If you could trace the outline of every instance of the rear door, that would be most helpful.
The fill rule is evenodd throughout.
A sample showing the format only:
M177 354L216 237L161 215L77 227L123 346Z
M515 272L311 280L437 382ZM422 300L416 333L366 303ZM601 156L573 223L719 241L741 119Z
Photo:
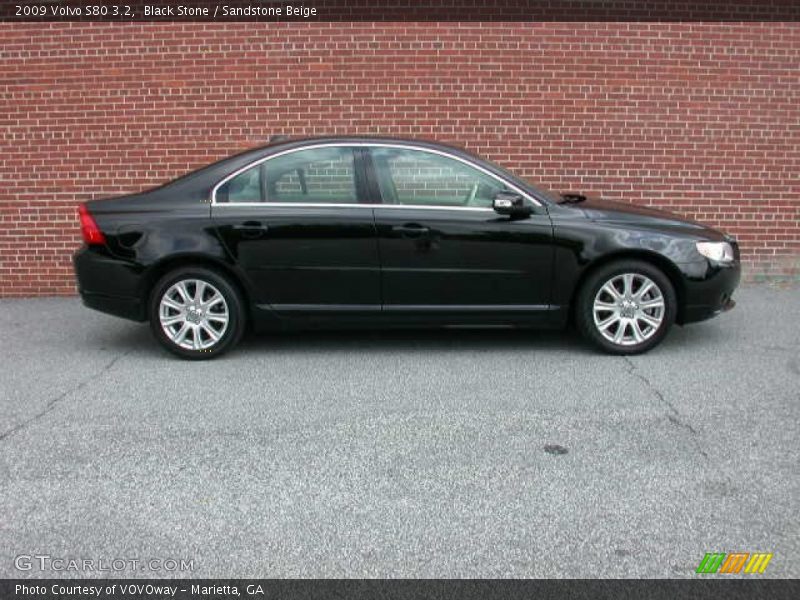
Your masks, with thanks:
M354 147L327 145L293 150L279 154L236 174L217 188L212 211L213 221L222 240L250 281L258 296L256 303L282 313L293 314L348 311L379 311L381 303L379 259L372 207L365 203L362 150Z
M499 191L513 191L501 180L469 163L432 150L386 146L370 148L371 168L384 203L375 209L382 269L384 311L423 313L483 313L503 318L504 314L547 311L550 301L553 253L551 221L542 207L528 218L515 219L495 213L491 201Z

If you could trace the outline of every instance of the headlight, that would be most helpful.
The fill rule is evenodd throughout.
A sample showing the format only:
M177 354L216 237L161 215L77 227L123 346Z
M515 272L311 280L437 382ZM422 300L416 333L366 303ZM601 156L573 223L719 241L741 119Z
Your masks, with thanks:
M732 246L727 242L697 242L696 247L698 252L709 259L717 262L724 263L732 262L734 259L734 254Z

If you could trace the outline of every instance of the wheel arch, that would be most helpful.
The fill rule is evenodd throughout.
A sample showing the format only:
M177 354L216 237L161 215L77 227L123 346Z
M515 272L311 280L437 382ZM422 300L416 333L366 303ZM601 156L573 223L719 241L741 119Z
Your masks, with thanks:
M620 250L600 257L591 262L582 272L571 294L569 320L573 321L577 297L586 281L596 270L614 262L625 260L639 260L648 263L662 271L672 285L676 295L677 305L676 323L682 324L683 322L686 292L682 274L677 265L666 257L660 254L645 250L629 249L631 250Z
M182 254L166 258L150 266L144 274L141 296L144 306L149 306L155 284L166 274L176 269L190 267L203 267L217 272L227 278L240 294L245 306L245 316L247 324L252 322L251 314L252 306L251 300L252 294L239 275L233 267L223 261L205 255L189 254Z

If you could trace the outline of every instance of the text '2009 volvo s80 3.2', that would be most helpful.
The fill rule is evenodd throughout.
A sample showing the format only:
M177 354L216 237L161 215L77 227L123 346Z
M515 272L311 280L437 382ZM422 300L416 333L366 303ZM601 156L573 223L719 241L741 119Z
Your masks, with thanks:
M79 291L87 307L150 324L153 334L166 349L186 359L216 357L236 345L248 327L257 331L317 327L430 327L475 326L561 328L572 322L591 343L612 354L634 354L650 350L662 341L674 323L681 325L709 318L734 307L732 295L740 279L739 247L733 238L707 226L655 209L568 194L558 195L535 187L505 170L460 149L422 141L359 137L339 137L281 141L216 162L153 190L123 197L85 202L78 208L85 245L73 256Z

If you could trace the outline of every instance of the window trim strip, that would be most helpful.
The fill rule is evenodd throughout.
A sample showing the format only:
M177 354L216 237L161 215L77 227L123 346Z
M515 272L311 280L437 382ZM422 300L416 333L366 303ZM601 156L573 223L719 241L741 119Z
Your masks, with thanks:
M355 142L351 143L335 142L327 142L293 148L258 159L235 171L221 180L212 188L210 202L212 207L216 206L243 207L251 206L272 207L349 207L411 209L457 210L478 211L493 211L492 208L439 205L424 206L420 205L403 205L379 203L313 203L291 202L287 203L271 202L245 202L239 203L217 202L216 197L218 189L223 185L240 174L254 167L281 156L300 151L331 147L356 148L394 148L421 151L446 157L458 161L478 170L504 184L526 198L536 206L541 207L542 203L523 190L496 174L468 160L441 150L407 144L372 142Z

